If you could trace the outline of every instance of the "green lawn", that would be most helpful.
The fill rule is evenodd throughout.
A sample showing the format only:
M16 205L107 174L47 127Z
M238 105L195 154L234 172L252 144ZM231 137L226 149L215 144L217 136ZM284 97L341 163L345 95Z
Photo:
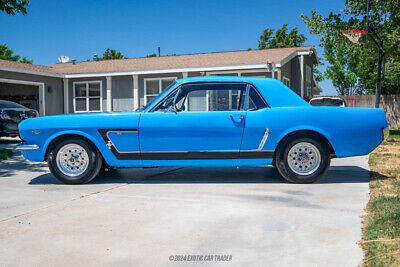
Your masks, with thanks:
M13 152L11 150L0 148L0 161L4 160L12 156L13 154Z
M400 266L400 130L390 130L386 139L375 151L370 154L369 162L371 171L370 192L370 200L366 209L367 215L364 221L363 234L363 239L360 243L365 251L365 257L363 265L370 266Z

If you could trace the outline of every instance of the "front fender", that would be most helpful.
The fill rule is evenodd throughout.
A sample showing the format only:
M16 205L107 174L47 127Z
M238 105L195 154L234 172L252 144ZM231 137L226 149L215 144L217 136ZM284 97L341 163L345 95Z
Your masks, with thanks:
M104 156L104 153L107 153L102 146L96 137L92 135L82 131L76 130L66 130L64 131L57 132L51 135L47 138L45 140L42 144L39 142L27 142L27 144L31 144L38 145L40 149L34 150L23 150L22 153L25 158L31 161L40 162L45 161L46 157L47 150L52 141L59 137L67 135L74 135L83 137L91 141L97 148L103 156L103 159L109 164L107 161L107 157Z
M76 135L84 137L88 139L100 150L100 144L93 136L82 131L76 130L68 130L64 131L58 132L49 137L44 144L42 150L41 148L43 160L45 158L48 147L52 141L58 137L65 135Z

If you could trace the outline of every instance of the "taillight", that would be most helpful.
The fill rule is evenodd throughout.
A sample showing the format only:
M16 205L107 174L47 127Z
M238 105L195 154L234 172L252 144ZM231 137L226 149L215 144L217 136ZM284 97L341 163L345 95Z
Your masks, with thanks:
M1 112L0 117L1 119L6 120L11 120L10 116L6 115L8 114L2 113Z
M39 113L35 111L35 117L39 117Z

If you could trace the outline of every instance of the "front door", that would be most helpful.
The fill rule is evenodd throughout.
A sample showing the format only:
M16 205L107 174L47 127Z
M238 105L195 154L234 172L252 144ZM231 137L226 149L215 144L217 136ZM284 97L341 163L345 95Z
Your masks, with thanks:
M239 158L240 148L246 117L244 106L247 85L243 83L193 83L180 86L175 94L171 95L151 111L142 114L139 125L140 150L144 166L158 166L189 165L196 161L196 165L210 165L210 161L219 161L217 165L221 165L221 160L231 160Z

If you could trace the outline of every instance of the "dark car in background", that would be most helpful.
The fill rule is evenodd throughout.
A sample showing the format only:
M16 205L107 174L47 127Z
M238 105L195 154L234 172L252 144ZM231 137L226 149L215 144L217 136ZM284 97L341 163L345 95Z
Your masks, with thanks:
M39 113L35 110L27 108L17 103L12 102L4 100L0 100L0 136L19 136L18 128L18 124L22 121L26 119L39 116Z
M341 107L345 107L347 106L345 100L339 97L313 97L309 102L310 105L315 106L330 106Z

